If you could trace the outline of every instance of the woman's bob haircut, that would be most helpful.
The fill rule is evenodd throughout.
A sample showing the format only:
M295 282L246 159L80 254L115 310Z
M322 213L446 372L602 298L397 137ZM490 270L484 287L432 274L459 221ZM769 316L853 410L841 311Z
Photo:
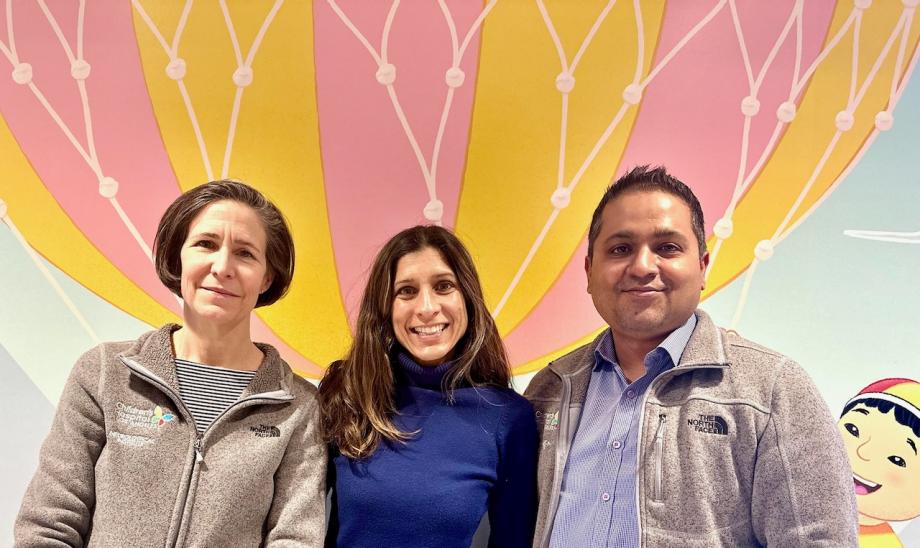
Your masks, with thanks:
M272 281L268 289L259 295L256 307L270 305L282 297L289 288L294 273L295 255L293 239L283 216L278 208L257 190L242 182L229 180L219 180L210 182L191 189L180 196L169 206L160 221L154 243L155 267L161 282L181 299L181 249L187 238L190 225L202 210L216 202L226 200L238 202L251 208L260 219L266 233L266 259L268 272Z
M465 303L468 320L467 332L459 339L454 352L456 363L444 378L443 388L449 399L454 389L463 386L485 386L508 387L512 375L500 336L485 303L479 278L470 255L458 238L448 230L437 226L416 226L399 232L385 244L375 259L361 303L354 340L345 360L331 363L319 388L324 438L342 454L355 460L370 455L381 441L403 441L413 434L399 431L391 419L395 411L395 376L391 366L401 348L395 336L392 324L392 310L394 298L394 280L399 260L406 255L429 248L436 250L453 271Z

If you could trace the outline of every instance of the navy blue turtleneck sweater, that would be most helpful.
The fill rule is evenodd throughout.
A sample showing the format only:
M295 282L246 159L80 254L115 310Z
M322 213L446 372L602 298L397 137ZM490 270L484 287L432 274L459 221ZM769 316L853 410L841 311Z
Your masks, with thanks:
M453 364L447 363L434 367L421 367L401 353L395 369L397 381L396 398L398 413L392 420L402 432L418 432L404 444L384 442L366 459L355 461L340 455L334 456L330 469L330 481L335 483L327 545L342 547L468 548L483 515L488 510L491 529L489 546L516 548L531 547L536 508L536 467L538 451L538 437L533 408L524 398L510 389L465 387L454 390L454 402L450 404L441 389L442 378Z

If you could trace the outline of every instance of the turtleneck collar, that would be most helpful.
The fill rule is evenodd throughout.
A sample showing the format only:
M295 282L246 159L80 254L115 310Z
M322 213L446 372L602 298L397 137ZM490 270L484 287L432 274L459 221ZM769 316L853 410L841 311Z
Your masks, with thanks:
M437 390L441 389L442 380L447 372L455 365L455 361L448 361L436 366L422 366L416 363L414 359L408 354L401 350L398 354L397 362L407 379L410 386L417 386L428 389Z

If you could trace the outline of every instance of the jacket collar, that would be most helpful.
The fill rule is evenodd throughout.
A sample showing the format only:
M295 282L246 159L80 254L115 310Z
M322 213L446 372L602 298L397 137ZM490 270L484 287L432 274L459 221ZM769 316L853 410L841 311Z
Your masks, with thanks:
M686 346L678 367L708 366L723 367L730 367L731 363L726 356L726 346L722 332L714 323L708 314L697 308L697 325Z
M720 331L708 314L698 308L695 312L697 316L697 323L678 364L675 368L678 372L682 368L711 366L716 367L730 367L730 362L726 359L725 344ZM591 368L594 364L594 351L606 332L602 330L591 343L582 346L568 354L550 363L548 367L559 375L573 377L573 391L577 389L574 383L583 377L585 387L589 381Z
M171 323L140 337L137 344L121 356L140 365L176 392L180 392L174 361L175 353L172 344L172 333L181 327ZM254 377L242 394L241 398L261 393L279 391L290 393L293 373L281 358L276 349L270 345L262 343L255 344L263 352L264 358Z

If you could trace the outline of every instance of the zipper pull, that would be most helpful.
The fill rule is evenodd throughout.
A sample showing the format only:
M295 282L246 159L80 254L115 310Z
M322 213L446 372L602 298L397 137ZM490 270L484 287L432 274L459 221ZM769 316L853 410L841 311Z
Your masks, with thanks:
M659 423L655 434L654 445L654 463L652 493L652 499L658 501L662 501L663 475L663 436L664 430L663 426L666 418L666 414L659 414Z
M196 462L199 463L203 462L203 456L201 451L202 445L202 435L198 434L194 445L196 454Z
M656 432L655 437L655 441L660 444L662 440L663 434L663 425L666 419L666 414L659 414L659 423Z

